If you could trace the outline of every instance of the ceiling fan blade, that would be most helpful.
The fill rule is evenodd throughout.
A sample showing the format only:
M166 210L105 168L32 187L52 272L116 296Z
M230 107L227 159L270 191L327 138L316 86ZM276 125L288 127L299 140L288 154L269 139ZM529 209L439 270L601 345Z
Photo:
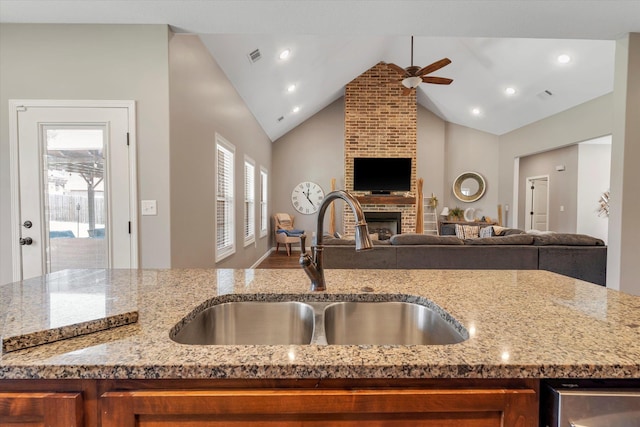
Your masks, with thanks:
M402 76L406 76L407 75L407 71L403 68L393 63L387 63L387 65Z
M411 93L413 90L414 89L410 88L403 87L402 94L404 96L411 94Z
M421 80L425 83L437 84L444 85L448 85L452 83L453 79L447 78L428 76L423 76Z
M424 74L429 74L451 63L451 60L448 58L444 58L424 67L419 70L416 75L419 76L426 75Z

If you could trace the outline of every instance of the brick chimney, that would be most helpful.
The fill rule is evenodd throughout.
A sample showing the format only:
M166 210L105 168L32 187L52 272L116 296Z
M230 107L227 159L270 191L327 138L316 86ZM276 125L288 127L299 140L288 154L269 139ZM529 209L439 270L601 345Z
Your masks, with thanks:
M345 189L357 195L365 195L353 191L353 157L412 157L411 186L411 197L416 196L417 108L415 91L408 95L402 96L402 86L399 75L384 63L380 62L347 84L345 90ZM402 233L415 232L415 205L373 204L364 203L362 208L366 212L400 212L402 216ZM353 234L354 218L349 209L345 209L342 214L346 234Z

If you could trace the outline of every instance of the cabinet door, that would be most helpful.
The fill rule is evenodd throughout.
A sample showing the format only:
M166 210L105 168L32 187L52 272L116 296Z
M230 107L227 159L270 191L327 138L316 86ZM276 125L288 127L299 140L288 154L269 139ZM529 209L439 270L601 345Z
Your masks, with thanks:
M82 427L82 397L80 393L36 392L0 392L0 425L4 427L18 426L23 427L41 426L54 427Z
M337 426L341 427L370 426L452 426L461 427L498 426L537 427L538 419L537 395L533 389L515 389L403 390L262 390L252 389L248 390L170 390L107 392L101 397L102 427L188 427L207 426Z

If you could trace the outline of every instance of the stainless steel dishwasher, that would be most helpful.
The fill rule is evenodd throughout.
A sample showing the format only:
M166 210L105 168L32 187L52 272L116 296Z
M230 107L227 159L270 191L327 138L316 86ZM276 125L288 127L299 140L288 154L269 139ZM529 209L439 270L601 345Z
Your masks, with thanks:
M640 426L640 384L634 384L639 387L591 387L569 382L554 384L547 384L541 402L541 426L546 427L636 427Z

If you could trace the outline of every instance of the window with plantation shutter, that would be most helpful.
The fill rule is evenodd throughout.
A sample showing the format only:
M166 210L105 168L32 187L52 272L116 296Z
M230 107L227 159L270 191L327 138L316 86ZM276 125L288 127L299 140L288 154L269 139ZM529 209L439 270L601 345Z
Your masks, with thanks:
M245 156L244 167L244 242L245 246L255 242L255 165L252 159Z
M221 260L235 253L235 238L234 209L234 167L235 147L224 139L220 135L216 134L216 161L217 171L216 176L217 180L216 185L216 262Z
M260 236L263 237L267 235L268 227L268 206L267 202L268 198L268 178L266 169L261 167L260 174Z

